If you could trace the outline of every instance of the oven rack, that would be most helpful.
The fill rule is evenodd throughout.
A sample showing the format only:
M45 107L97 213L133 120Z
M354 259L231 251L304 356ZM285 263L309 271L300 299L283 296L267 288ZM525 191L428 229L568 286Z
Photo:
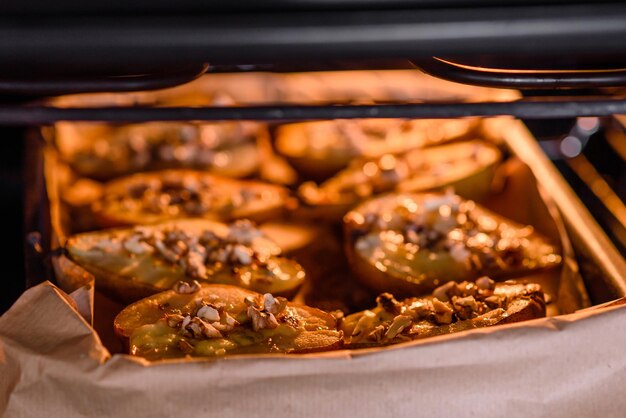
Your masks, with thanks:
M335 104L331 105L274 105L227 107L148 107L134 106L104 107L57 107L46 105L35 105L23 104L0 106L0 125L47 125L59 121L96 121L119 122L174 121L258 120L277 121L370 118L440 118L511 115L523 119L556 119L589 116L607 116L626 113L626 97L599 97L549 98L526 98L510 102L448 103L419 103L356 105Z

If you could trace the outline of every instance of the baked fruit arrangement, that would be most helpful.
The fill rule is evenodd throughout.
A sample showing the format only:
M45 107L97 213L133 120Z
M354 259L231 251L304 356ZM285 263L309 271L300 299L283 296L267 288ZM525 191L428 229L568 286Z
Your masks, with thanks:
M56 273L65 276L89 274L95 278L96 290L126 305L114 321L115 332L131 354L153 360L173 358L275 353L294 354L384 346L471 329L528 320L546 315L546 299L540 285L526 276L559 268L561 257L558 246L527 225L521 225L483 207L482 202L491 197L506 150L480 137L480 119L421 120L376 120L307 122L268 127L257 124L155 124L92 127L87 137L80 137L81 129L66 124L56 133L60 159L74 171L77 184L87 178L93 187L79 210L89 214L90 224L75 222L63 249L67 260ZM263 175L262 166L278 162L294 172L296 181L273 182ZM66 195L80 194L70 183ZM263 130L267 135L263 141L255 135Z

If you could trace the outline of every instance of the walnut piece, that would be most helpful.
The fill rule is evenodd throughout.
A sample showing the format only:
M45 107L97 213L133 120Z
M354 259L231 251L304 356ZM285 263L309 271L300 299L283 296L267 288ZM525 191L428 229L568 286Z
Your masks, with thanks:
M381 293L376 299L377 304L381 307L387 312L395 314L399 314L401 307L399 302L394 298L392 294L388 293Z
M453 297L452 301L454 310L457 316L460 320L464 320L472 318L478 314L478 306L477 302L474 297L470 295L466 297Z
M176 293L183 294L191 294L196 292L201 289L199 288L201 287L199 282L195 280L191 283L191 284L187 282L183 281L179 281L177 282L173 285L173 289Z
M273 297L273 295L266 293L263 298L264 304L264 310L276 316L277 316L283 312L287 305L287 299L282 297Z
M390 340L394 338L403 331L406 327L411 325L413 319L408 316L404 315L399 315L394 318L392 322L384 336L384 338Z
M475 282L477 287L482 290L494 290L495 288L495 281L494 281L487 276L485 276L478 278Z
M382 323L372 330L367 336L368 339L374 340L379 343L383 341L386 337L385 334L385 327Z
M433 292L433 296L441 301L445 302L449 301L451 296L453 295L456 290L456 282L450 281L436 288Z
M436 298L434 298L432 304L433 302L434 315L435 321L439 324L451 324L453 317L453 310L448 303L443 302Z
M258 331L264 329L272 329L277 328L279 324L274 315L268 312L265 312L254 306L249 306L247 310L247 316L251 319L254 331Z
M363 314L356 324L351 335L352 339L360 339L367 330L371 328L374 321L376 315L373 311L369 310L364 310Z
M218 310L213 307L209 305L204 305L197 311L196 316L204 320L211 322L219 321L220 319L220 315Z
M194 317L191 321L186 330L193 332L192 333L195 338L200 338L204 337L209 338L221 338L222 336L221 332L215 328L215 327L198 317Z
M179 327L185 318L182 315L173 313L175 314L166 314L165 317L166 322L170 327L175 328Z

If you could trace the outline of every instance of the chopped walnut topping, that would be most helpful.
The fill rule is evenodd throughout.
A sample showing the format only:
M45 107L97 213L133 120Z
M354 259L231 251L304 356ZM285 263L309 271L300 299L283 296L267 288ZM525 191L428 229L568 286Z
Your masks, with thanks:
M219 236L212 231L189 232L175 227L167 230L152 230L148 227L138 227L120 243L125 250L134 255L144 254L149 252L169 263L181 266L186 276L195 279L208 280L217 271L226 270L239 277L243 283L249 269L239 269L242 265L253 269L262 268L268 271L265 277L268 281L272 281L274 275L281 273L280 269L272 268L276 266L271 257L280 254L280 249L269 242L269 247L266 241L255 241L257 237L262 237L262 233L249 221L240 221L232 225L226 235Z
M209 305L204 305L196 313L197 317L210 322L219 321L220 319L220 315L218 310L213 307Z
M255 331L263 329L272 329L278 327L279 323L276 317L280 315L285 310L287 303L287 299L279 297L275 298L270 294L268 293L263 296L262 300L263 306L254 298L250 297L245 298L244 302L248 305L247 314L251 320Z
M239 322L229 314L226 312L225 311L223 315L223 319L224 321L226 326L230 327L234 327L239 324Z
M456 289L457 283L450 281L441 286L440 286L433 291L433 296L439 300L445 302L449 301L453 293Z
M374 340L379 343L383 341L386 337L385 332L385 326L381 324L377 326L376 326L373 331L370 332L367 336L368 339Z
M453 297L452 302L454 310L456 314L460 320L466 320L478 315L478 311L479 307L474 297L472 296L465 297Z
M234 257L240 264L245 265L250 265L252 262L253 250L248 247L241 245L235 245L232 249L232 253Z
M404 245L409 253L415 253L419 251L448 253L453 260L469 269L485 273L497 269L510 269L523 265L529 241L527 237L532 230L501 224L480 209L471 201L465 201L453 194L449 193L418 202L407 196L401 197L393 207L373 208L370 212L356 215L350 214L352 220L358 227L355 244L358 251L370 251L372 244L366 240L373 236L374 245L381 245L380 241L396 245Z
M431 316L433 309L432 304L433 303L423 299L417 299L411 303L408 307L408 311L414 315L416 319L426 318Z
M178 314L166 314L165 316L166 322L170 327L175 328L179 327L185 318L182 315Z
M180 259L180 264L185 268L185 272L188 276L196 278L205 279L207 278L207 268L205 264L206 260L206 250L204 247L197 245L192 246L194 247L190 247L189 251L184 258Z
M393 320L391 324L384 335L385 339L392 339L402 332L406 327L410 326L412 322L412 318L404 315L397 315Z
M227 239L237 243L246 244L251 244L255 238L262 236L262 234L254 225L251 221L247 220L240 220L232 224Z
M399 314L401 309L400 304L390 293L381 293L376 299L377 304L383 308L387 312L395 314Z
M254 331L258 331L264 329L272 329L277 328L279 324L274 315L268 312L264 312L253 306L249 306L247 310L247 316L251 319Z
M270 294L254 297L247 297L243 300L247 306L246 315L248 320L242 325L226 310L227 305L218 301L216 295L208 295L203 298L198 298L194 300L195 307L186 315L181 314L179 310L174 309L164 314L163 319L168 326L177 330L182 337L181 341L188 339L195 340L219 338L224 338L231 332L235 332L241 326L246 326L255 331L277 328L281 323L294 328L298 327L298 320L293 309L287 307L287 299L280 297L274 297ZM187 341L184 345L184 350L193 351L193 345Z
M166 171L162 173L146 174L125 180L121 184L127 187L107 189L104 195L102 204L142 213L160 214L183 217L203 216L209 212L222 213L243 207L256 199L268 199L264 196L262 188L252 185L240 185L234 182L223 180L218 180L210 175L185 171ZM162 158L172 163L176 157L182 154L173 154L171 149L163 148ZM214 161L219 158L223 161L231 156L224 153L214 153Z
M436 323L441 324L448 324L452 323L454 310L450 306L447 302L442 302L436 298L433 299L434 318Z
M155 246L158 251L159 251L160 255L168 261L172 263L176 263L178 262L180 258L178 254L169 248L161 241L155 241Z
M173 289L176 293L183 294L191 294L196 292L201 289L200 288L200 283L194 280L192 283L190 283L183 281L179 281L174 284Z
M495 296L489 296L484 299L484 303L490 308L493 309L502 307L505 301L505 299L494 295Z
M448 282L436 289L431 296L407 299L401 302L397 301L389 294L381 294L377 299L377 307L373 310L367 310L357 314L350 315L342 320L341 325L345 332L350 333L349 343L358 343L365 339L384 344L408 340L437 325L447 325L479 317L483 319L502 314L509 302L510 291L506 288L498 290L491 279L484 277L477 280L478 283L466 281L460 283ZM540 291L540 287L531 285L524 285L522 290L515 289L516 297L523 297L529 293Z
M287 299L282 297L273 297L273 295L266 293L264 296L264 309L270 313L276 316L283 312L287 305Z
M372 311L366 310L356 324L351 335L353 338L357 337L361 337L364 332L371 328L374 319L377 315Z
M190 324L192 317L188 315L186 316L185 316L180 326L183 330L184 329Z
M481 277L475 281L477 287L482 290L493 290L495 287L495 281L486 276L482 276L484 277Z
M222 334L215 327L198 317L194 317L186 328L186 329L192 333L195 338L200 338L204 337L209 338L221 338Z

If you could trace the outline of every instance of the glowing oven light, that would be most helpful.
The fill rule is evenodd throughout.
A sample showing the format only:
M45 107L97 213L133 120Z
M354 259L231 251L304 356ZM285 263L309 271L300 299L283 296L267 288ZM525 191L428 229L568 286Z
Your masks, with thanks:
M568 136L562 140L559 146L561 152L564 156L569 158L573 158L577 156L581 153L583 146L579 138L572 136Z

